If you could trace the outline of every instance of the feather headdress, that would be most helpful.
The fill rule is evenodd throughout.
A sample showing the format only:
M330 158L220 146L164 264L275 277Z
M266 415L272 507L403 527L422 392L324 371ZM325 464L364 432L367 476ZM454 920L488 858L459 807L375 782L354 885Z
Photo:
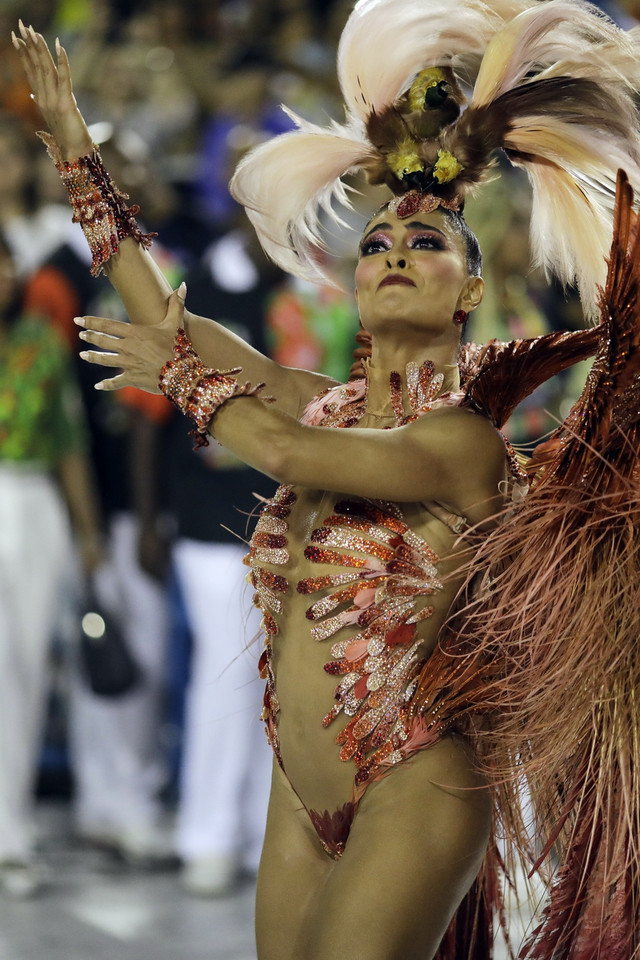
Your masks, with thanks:
M285 270L316 281L324 278L316 257L317 248L325 246L322 222L339 222L350 205L348 189L341 178L362 169L372 183L385 183L397 197L429 197L429 204L459 207L488 173L500 148L513 164L525 169L533 186L532 245L534 260L566 282L578 282L586 314L594 316L598 284L604 281L606 256L611 240L615 178L618 168L624 167L633 186L640 187L640 137L633 96L640 83L638 33L619 29L595 7L580 0L425 0L359 0L344 29L338 51L338 75L345 104L346 121L322 128L290 114L298 129L259 146L241 161L230 185L234 197L245 206L266 253ZM473 89L467 106L465 86Z

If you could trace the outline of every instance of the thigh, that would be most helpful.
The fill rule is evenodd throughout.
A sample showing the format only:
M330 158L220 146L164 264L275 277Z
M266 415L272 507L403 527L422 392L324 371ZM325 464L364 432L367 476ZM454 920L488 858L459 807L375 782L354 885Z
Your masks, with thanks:
M431 960L452 916L480 869L490 829L491 812L488 792L475 772L465 744L451 737L400 765L382 780L370 786L361 803L344 854L322 888L304 932L304 949L299 956L305 960L325 960L329 957L343 957L352 960Z
M320 892L333 869L334 865L322 848L306 811L280 768L274 761L266 831L258 878L256 913L256 933L259 960L306 960L300 944Z

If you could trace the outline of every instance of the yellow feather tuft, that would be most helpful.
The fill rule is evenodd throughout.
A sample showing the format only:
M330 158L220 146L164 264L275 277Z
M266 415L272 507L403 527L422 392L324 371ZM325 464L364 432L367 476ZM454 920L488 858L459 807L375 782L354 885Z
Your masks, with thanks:
M404 176L415 173L424 171L424 165L417 151L417 145L412 139L408 139L398 144L398 149L387 154L386 159L387 164L397 179L402 180Z
M447 183L454 179L463 171L464 167L451 152L442 149L438 151L438 157L433 170L433 175L437 181L441 184Z
M439 68L435 67L422 70L416 77L411 85L408 94L409 105L413 111L420 111L424 109L426 91L430 87L434 87L441 82L447 82L448 78L444 71Z

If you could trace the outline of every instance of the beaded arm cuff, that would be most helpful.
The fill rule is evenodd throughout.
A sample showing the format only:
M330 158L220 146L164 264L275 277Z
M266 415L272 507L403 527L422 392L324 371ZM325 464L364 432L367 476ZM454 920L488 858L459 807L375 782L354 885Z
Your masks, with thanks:
M39 132L38 136L46 145L49 155L56 165L68 191L73 213L73 222L80 223L88 243L92 256L91 275L98 276L102 271L103 264L117 252L120 241L130 236L148 250L155 233L143 234L134 217L140 210L136 204L129 208L125 202L129 198L116 187L103 165L97 145L91 154L69 161L64 160L54 138L46 132Z
M195 449L208 445L207 429L219 407L231 398L239 396L258 396L265 383L253 386L248 382L241 386L234 376L242 371L240 367L223 372L205 367L195 350L184 329L179 328L174 343L174 357L165 364L160 373L159 388L180 410L194 421L196 429L190 432L195 442ZM262 397L263 402L274 402L272 397Z

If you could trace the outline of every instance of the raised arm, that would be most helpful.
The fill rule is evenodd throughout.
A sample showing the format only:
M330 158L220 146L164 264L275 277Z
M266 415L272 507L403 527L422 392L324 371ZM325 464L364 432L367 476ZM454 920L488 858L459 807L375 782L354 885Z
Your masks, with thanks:
M480 522L495 513L500 505L499 484L507 478L504 444L494 427L482 416L454 407L432 411L417 421L392 430L361 429L353 428L346 430L306 426L252 397L232 399L221 407L212 421L211 432L217 440L255 468L284 483L397 502L442 501L474 522Z
M56 62L51 55L44 38L30 27L26 28L20 20L20 37L13 35L13 44L21 59L36 102L55 142L49 149L58 151L58 162L69 164L93 154L94 148L89 131L74 97L68 58L65 49L56 40ZM253 382L266 382L271 393L278 398L282 409L296 416L309 398L334 382L309 371L292 371L273 362L212 320L185 313L184 322L188 333L206 365L218 368L241 366L245 377ZM103 268L121 298L132 324L139 327L160 326L165 319L171 287L147 250L131 236L118 236L108 238L118 249L97 263L97 269ZM127 227L135 222L127 209Z
M496 511L499 483L505 479L505 445L493 426L483 416L453 406L436 410L414 422L392 430L362 429L331 429L304 425L281 405L265 403L243 387L244 374L220 377L205 368L188 343L181 345L171 364L165 367L162 379L163 392L194 420L199 434L210 433L245 462L280 482L374 498L404 502L440 500L479 523ZM171 333L155 328L140 328L143 344L135 328L117 321L87 316L83 339L112 353L88 352L86 359L101 365L123 367L124 385L142 386L149 363L153 369L167 357L172 343ZM179 327L182 305L179 292L171 296L168 317ZM105 389L116 389L118 378L104 381Z

